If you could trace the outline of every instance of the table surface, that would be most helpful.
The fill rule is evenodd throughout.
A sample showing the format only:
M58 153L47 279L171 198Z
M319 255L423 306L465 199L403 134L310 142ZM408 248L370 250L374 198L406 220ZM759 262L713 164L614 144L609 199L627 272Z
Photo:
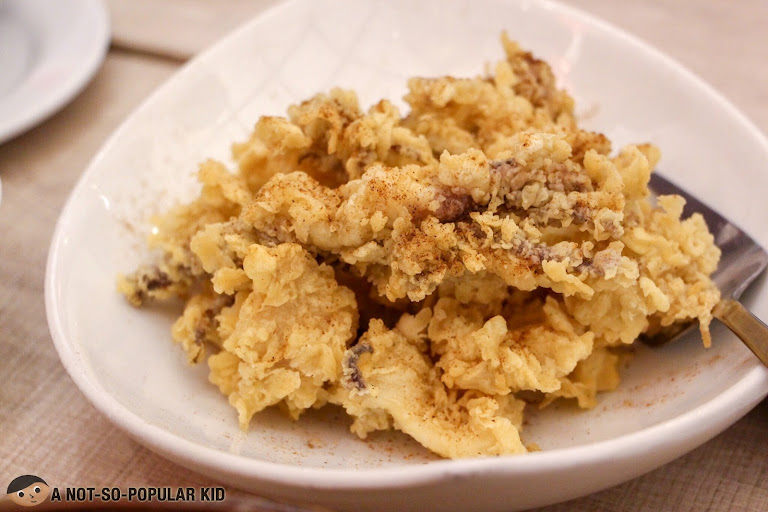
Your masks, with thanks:
M2 487L19 474L37 474L56 486L196 486L216 484L208 479L157 456L120 431L88 403L69 378L54 352L45 317L43 285L48 247L56 220L71 188L105 139L150 92L174 73L187 58L237 24L263 9L271 0L216 0L217 14L211 18L214 0L108 0L113 29L113 44L100 71L86 89L69 105L34 129L0 146L0 178L4 184L0 211L0 483ZM674 57L716 87L764 131L768 133L768 66L764 66L768 41L768 1L742 0L615 2L611 0L571 0L571 4L591 12L635 34ZM710 442L662 468L619 486L573 501L540 509L547 512L607 510L638 511L676 510L681 511L723 510L765 512L768 506L768 401L764 401L746 416ZM268 501L228 488L228 498L255 508L270 509ZM176 34L169 40L167 27L172 17Z

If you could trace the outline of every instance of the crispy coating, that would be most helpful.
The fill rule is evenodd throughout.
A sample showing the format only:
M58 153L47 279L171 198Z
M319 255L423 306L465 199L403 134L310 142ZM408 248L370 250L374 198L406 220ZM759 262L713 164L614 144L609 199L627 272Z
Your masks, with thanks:
M335 283L332 267L316 262L304 249L294 244L281 244L271 249L254 243L242 263L253 289L239 307L236 325L222 343L222 350L208 359L211 370L211 381L229 396L230 403L237 409L241 426L245 429L254 413L282 401L295 419L301 412L316 403L323 387L338 382L341 376L342 356L357 329L357 306L352 291Z
M542 307L545 318L540 322L517 329L510 329L505 318L501 314L485 320L478 310L463 307L457 300L441 298L435 306L428 333L433 353L440 357L435 365L443 371L442 380L449 388L474 389L493 395L506 395L512 392L526 390L549 392L559 389L560 383L559 379L571 373L578 362L585 358L592 352L594 336L592 332L578 333L582 328L567 317L554 298L548 296Z
M582 409L595 406L599 393L619 386L620 347L673 323L698 320L705 345L710 345L709 324L720 293L710 279L721 255L700 214L682 220L683 199L672 195L651 202L647 182L661 155L651 144L629 145L613 157L607 136L578 128L570 95L558 88L549 66L502 36L506 56L489 75L473 78L412 78L408 83L409 112L404 116L386 99L362 111L353 92L336 89L289 107L287 118L261 117L249 139L233 146L236 171L211 160L200 165L201 196L155 219L149 246L160 252L157 261L119 279L118 288L134 306L179 296L187 302L171 333L192 364L208 360L210 379L236 408L243 430L256 412L277 404L296 420L305 409L331 403L342 406L354 420L351 429L361 438L376 430L397 428L444 458L527 452L520 435L525 400L546 405L557 399L574 399Z
M512 394L494 395L448 388L441 384L440 368L433 365L430 358L397 327L389 331L380 320L373 320L368 330L360 339L356 346L347 351L344 361L343 385L330 400L343 406L355 419L351 430L364 438L371 431L393 427L406 433L437 454L450 458L525 452L519 433L524 403L515 399ZM406 317L403 322L408 323L420 320Z
M246 223L280 241L295 242L336 256L346 263L363 267L381 294L393 301L405 297L416 302L431 294L444 279L487 270L500 276L507 284L527 291L542 286L561 293L591 296L594 291L583 281L594 269L589 266L594 242L621 236L624 200L620 192L621 178L610 161L592 151L585 170L567 158L570 152L567 142L553 135L524 133L515 138L508 160L489 162L483 153L474 149L460 155L442 154L439 164L390 168L377 164L371 165L361 179L351 181L336 189L325 188L302 172L276 176L261 189L241 217ZM572 227L591 236L581 242L571 241L546 242L542 229ZM619 257L617 264L630 264Z

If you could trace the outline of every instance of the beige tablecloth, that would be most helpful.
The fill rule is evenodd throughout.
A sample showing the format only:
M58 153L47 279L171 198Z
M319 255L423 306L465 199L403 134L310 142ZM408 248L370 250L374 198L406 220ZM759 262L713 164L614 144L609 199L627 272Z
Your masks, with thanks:
M262 0L108 0L113 17L114 44L96 78L69 106L30 132L0 146L0 178L4 184L0 212L0 442L0 497L13 477L27 473L38 474L56 486L198 486L214 482L169 462L142 447L114 426L85 400L66 374L53 349L45 318L43 288L46 255L54 224L69 191L103 141L142 99L177 70L181 61L269 2ZM573 4L605 18L643 38L684 63L724 93L764 131L768 131L768 2L764 0L676 0L627 3L610 0L571 0ZM768 511L768 402L764 401L744 418L710 442L673 463L626 484L564 504L541 509L549 512L607 510L646 511ZM255 507L266 503L230 488L228 496ZM219 10L214 23L207 14L214 2ZM185 16L175 16L174 5L183 4ZM150 4L156 7L148 16L147 8Z

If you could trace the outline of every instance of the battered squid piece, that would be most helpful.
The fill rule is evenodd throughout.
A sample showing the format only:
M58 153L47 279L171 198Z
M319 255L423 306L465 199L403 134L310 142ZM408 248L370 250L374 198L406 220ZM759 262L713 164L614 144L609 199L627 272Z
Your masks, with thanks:
M539 132L571 134L578 131L573 112L573 99L564 91L557 88L556 81L548 65L502 35L506 59L497 63L494 75L482 78L466 79L450 77L428 78L413 78L408 82L409 92L405 98L412 110L403 123L415 132L426 136L437 155L446 150L453 154L463 153L472 148L482 149L490 158L499 158L497 154L503 147L505 138L532 127ZM592 137L579 137L580 146L585 143L607 155L605 144Z
M215 292L231 295L239 291L251 289L251 282L243 267L243 261L252 245L258 243L269 246L276 245L271 238L254 230L237 217L233 217L229 221L208 224L194 235L190 242L190 248L198 260L204 271L211 275L211 283Z
M512 73L517 80L513 87L516 94L527 99L536 108L546 109L549 118L557 120L562 113L571 113L573 108L573 101L567 93L557 87L555 76L546 62L533 56L531 52L522 50L518 44L509 40L505 33L502 36L502 41Z
M524 403L515 399L512 395L494 396L475 391L464 392L448 389L440 382L440 370L432 365L430 358L409 341L397 327L390 331L380 321L374 320L355 348L347 351L344 373L349 376L341 382L345 385L331 398L332 402L341 404L356 420L350 429L364 439L370 431L392 426L406 433L435 453L450 458L521 453L527 452L519 437Z
M323 387L338 382L342 374L341 362L345 350L354 337L357 327L357 306L352 292L336 283L332 268L319 264L304 250L296 244L282 244L272 248L252 244L242 264L252 282L252 290L239 308L238 319L233 331L222 343L222 351L208 358L211 382L217 385L237 410L241 427L246 430L253 414L282 401L294 420L306 409L315 405L323 394Z
M716 269L720 253L700 213L681 221L684 200L678 196L660 196L658 200L660 208L653 208L645 202L637 202L635 225L620 239L625 251L638 265L631 280L610 279L612 262L606 262L603 268L598 265L598 272L606 274L604 278L594 283L595 295L589 302L577 297L566 297L565 304L568 311L577 321L611 344L630 344L642 333L652 332L651 329L692 318L698 318L705 347L712 343L708 327L712 319L711 310L720 298L719 290L708 277Z
M387 100L383 100L370 108L367 114L351 122L345 129L335 152L344 164L348 179L359 179L369 166L378 162L394 168L412 164L422 165L433 164L437 161L427 139L399 125L401 120L398 109Z
M494 395L503 395L522 390L553 392L560 388L560 379L571 373L579 362L592 353L594 336L591 332L579 333L584 329L570 321L553 297L548 297L543 307L545 317L543 322L512 330L508 328L506 320L500 314L486 320L476 310L467 308L454 299L440 299L435 307L428 333L433 353L439 357L436 366L443 370L442 380L448 388L471 389Z

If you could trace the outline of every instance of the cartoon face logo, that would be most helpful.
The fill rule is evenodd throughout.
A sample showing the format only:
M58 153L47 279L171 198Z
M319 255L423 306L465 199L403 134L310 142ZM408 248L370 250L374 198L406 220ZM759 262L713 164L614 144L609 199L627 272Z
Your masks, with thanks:
M45 501L50 494L50 488L44 480L34 475L23 475L14 479L8 486L7 491L9 497L11 501L21 506L28 507L35 506Z

